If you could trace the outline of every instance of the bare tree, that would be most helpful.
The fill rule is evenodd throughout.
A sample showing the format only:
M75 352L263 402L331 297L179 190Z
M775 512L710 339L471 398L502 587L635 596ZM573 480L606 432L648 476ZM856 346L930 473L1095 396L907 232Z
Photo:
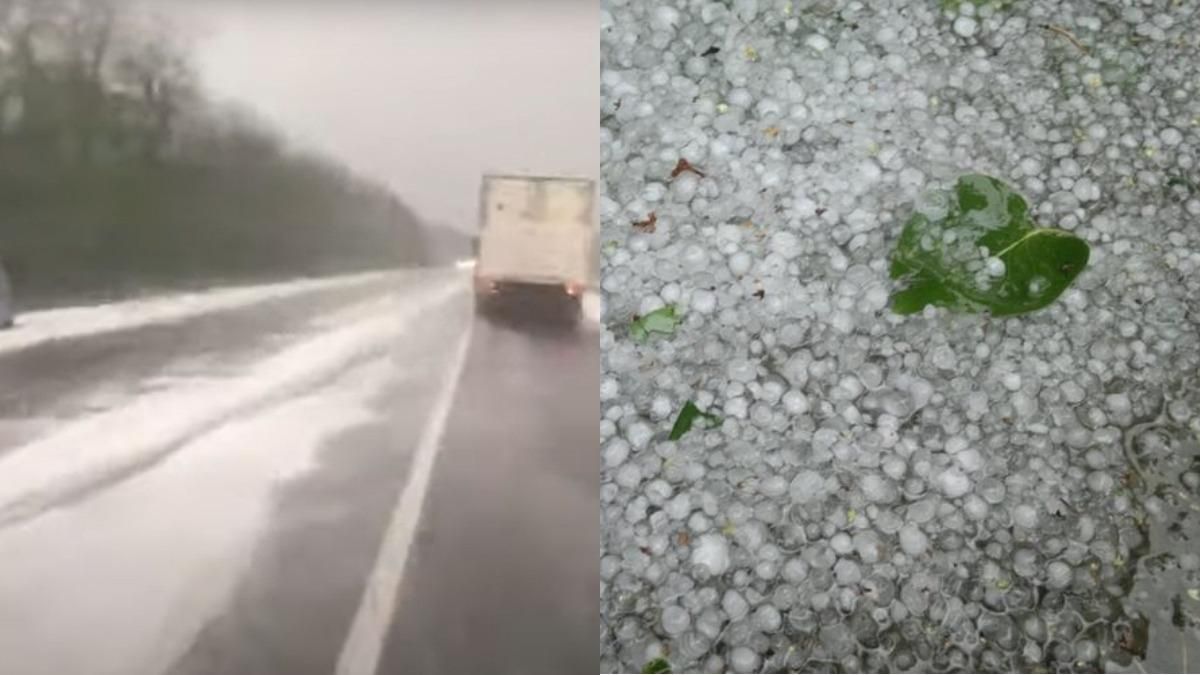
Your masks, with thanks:
M184 53L175 47L174 32L169 25L150 17L128 40L114 67L116 83L124 92L135 93L143 114L145 141L143 148L146 158L159 159L170 144L177 121L185 106L195 101L197 92L194 72Z
M168 147L179 111L194 94L194 76L185 54L175 47L170 27L150 15L136 14L110 0L0 0L0 94L9 132L41 146L50 139L65 156L90 163L97 146L136 147L145 158L159 158Z

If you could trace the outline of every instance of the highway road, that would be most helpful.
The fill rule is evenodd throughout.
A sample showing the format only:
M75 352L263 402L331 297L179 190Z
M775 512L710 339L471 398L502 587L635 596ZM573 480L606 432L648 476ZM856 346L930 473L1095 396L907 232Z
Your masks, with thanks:
M531 315L511 323L479 320L462 270L425 270L286 283L22 315L16 328L0 333L0 672L27 675L324 675L596 672L598 549L597 433L599 345L594 325L565 329Z

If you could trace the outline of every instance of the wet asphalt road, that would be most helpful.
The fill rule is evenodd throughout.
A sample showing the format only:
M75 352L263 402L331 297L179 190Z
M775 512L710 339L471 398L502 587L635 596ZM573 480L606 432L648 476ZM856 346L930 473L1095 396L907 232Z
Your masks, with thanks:
M334 379L183 446L169 459L136 476L18 526L0 529L0 672L46 674L296 675L333 673L437 394L458 342L468 330L471 338L390 622L384 628L377 673L593 673L597 666L598 497L596 479L599 346L595 332L559 330L530 317L513 325L476 318L465 293L398 329L394 343ZM357 294L275 302L268 313L243 312L208 318L202 331L185 331L189 341L171 340L159 329L79 345L89 358L40 358L40 368L15 362L0 363L5 384L21 378L37 405L68 416L80 409L81 393L103 381L134 392L141 378L186 363L189 370L251 361L305 326L319 303L354 303ZM0 399L0 417L19 418L29 405L10 391ZM91 376L59 378L80 368Z
M595 335L566 337L523 333L485 323L477 328L426 511L399 601L403 610L392 627L381 664L380 673L594 673L599 666L594 637L599 631L596 592L599 576L596 464L599 356Z

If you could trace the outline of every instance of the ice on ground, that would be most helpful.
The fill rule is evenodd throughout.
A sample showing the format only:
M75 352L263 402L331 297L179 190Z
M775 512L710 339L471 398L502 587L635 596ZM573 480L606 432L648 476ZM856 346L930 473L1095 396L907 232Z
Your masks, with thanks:
M602 474L603 554L623 561L602 587L602 670L636 673L652 654L667 654L675 672L763 671L1136 670L1181 670L1181 643L1200 653L1195 629L1180 630L1155 607L1192 607L1182 568L1167 587L1129 593L1130 581L1168 577L1141 565L1200 535L1196 471L1200 359L1196 299L1200 297L1200 185L1200 31L1190 3L922 2L678 2L656 19L659 3L608 0L603 4L601 112L603 283L604 448L645 422L653 434ZM955 178L966 173L987 173L1017 187L1038 225L1070 230L1092 246L1090 266L1060 300L1038 313L1001 320L935 310L904 318L888 312L888 255L905 221L915 212L934 218L946 210ZM634 345L626 327L643 306L676 302L683 318L676 333ZM656 477L692 498L686 519L648 509L632 509ZM722 425L666 441L673 415L688 399L723 414ZM692 556L709 536L725 537L728 566L721 575L697 573ZM931 232L924 246L944 246L972 260L983 283L1005 271L970 241L935 241ZM784 618L778 632L727 614L719 600L736 589L752 616L770 606ZM693 628L671 637L657 627L658 609L676 603L694 617ZM631 226L652 213L664 224L651 234ZM1048 634L1039 640L1020 627L1029 616ZM682 157L702 174L669 175ZM1142 655L1145 622L1158 649ZM1005 216L996 211L974 223L982 230ZM1029 293L1038 294L1050 280L1034 279ZM620 481L636 465L640 483Z
M307 471L323 439L338 431L373 418L369 402L383 384L387 364L375 360L345 374L335 386L285 402L261 414L233 422L189 443L162 467L102 493L81 506L56 510L37 520L0 531L0 667L6 672L41 675L84 672L102 675L166 671L186 651L200 631L226 608L242 573L250 563L256 541L270 513L274 491L280 482Z
M13 449L0 460L0 524L24 520L91 487L131 471L171 452L175 446L218 423L288 396L386 348L412 322L456 297L466 298L467 288L459 279L424 287L410 295L401 294L358 309L358 318L338 328L307 336L238 377L202 378L138 397L122 407L68 423L55 433Z
M722 535L716 534L706 534L699 539L692 553L692 563L704 567L710 575L719 576L727 570L730 564L728 543Z
M193 293L174 294L91 306L58 308L21 313L16 319L16 327L0 333L0 354L17 351L48 341L77 338L132 329L142 326L180 321L195 316L252 305L262 302L293 297L320 290L371 284L392 278L398 281L406 275L402 272L373 272L360 274L260 285L225 288Z

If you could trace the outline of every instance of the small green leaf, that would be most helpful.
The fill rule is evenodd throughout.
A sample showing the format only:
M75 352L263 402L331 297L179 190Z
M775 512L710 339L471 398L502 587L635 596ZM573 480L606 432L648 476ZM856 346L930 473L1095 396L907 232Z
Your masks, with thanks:
M1197 190L1197 186L1184 177L1177 175L1171 175L1166 180L1164 186L1164 193L1170 196L1173 188L1178 187L1184 188L1189 196L1195 194Z
M927 196L906 224L891 258L891 277L907 284L892 297L892 310L899 314L912 314L932 305L967 313L987 311L997 317L1033 312L1052 303L1085 268L1091 251L1085 241L1063 230L1035 227L1029 219L1026 201L1002 182L988 176L974 174L960 177L951 196L935 193Z
M714 415L702 412L696 407L692 401L687 401L681 410L673 426L669 436L669 440L677 440L689 431L697 418L703 418L708 422L710 427L716 426L721 423L721 419Z
M669 662L663 658L657 658L647 663L643 668L642 673L651 674L667 674L671 673Z
M632 322L630 326L630 337L636 342L643 342L648 338L648 333L639 319Z
M630 334L632 339L637 342L643 342L648 338L650 333L672 334L680 321L673 305L667 305L633 321L630 326Z

